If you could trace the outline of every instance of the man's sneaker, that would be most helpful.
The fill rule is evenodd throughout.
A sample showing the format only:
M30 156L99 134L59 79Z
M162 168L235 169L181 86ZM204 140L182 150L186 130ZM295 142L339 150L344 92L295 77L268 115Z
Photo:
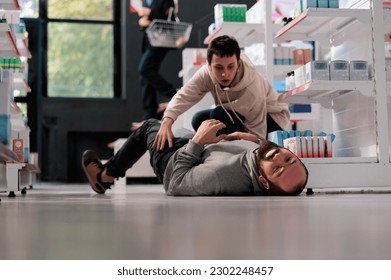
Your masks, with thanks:
M102 182L101 177L104 168L100 160L95 152L91 150L86 150L83 154L81 164L82 162L83 169L93 190L97 193L100 194L104 194L108 188L109 190L112 183L106 182Z

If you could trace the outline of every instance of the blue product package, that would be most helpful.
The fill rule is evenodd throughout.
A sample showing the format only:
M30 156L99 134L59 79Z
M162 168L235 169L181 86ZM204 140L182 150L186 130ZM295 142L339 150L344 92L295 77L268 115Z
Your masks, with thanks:
M9 116L7 115L0 115L0 142L4 144L4 145L8 145L10 133L10 125Z
M307 9L308 8L314 8L318 7L318 0L302 0L302 6L303 10Z
M280 146L283 146L283 132L280 130L276 130L278 131L275 131L268 133L268 140L275 143L276 144Z
M289 136L288 131L282 131L283 136L283 140L289 138Z
M317 135L320 136L327 136L327 133L323 132L321 132Z
M328 4L329 8L339 8L339 0L329 0Z
M310 130L305 130L303 134L304 136L308 136L309 137L313 136L313 132Z
M290 138L295 137L295 131L293 130L289 130L288 133L288 138Z
M25 163L29 163L29 148L25 147L27 148L24 148L24 154L23 152L24 156L24 161Z
M318 0L318 8L328 8L329 5L329 1L327 0Z
M291 113L307 113L311 112L311 104L292 104L288 106Z

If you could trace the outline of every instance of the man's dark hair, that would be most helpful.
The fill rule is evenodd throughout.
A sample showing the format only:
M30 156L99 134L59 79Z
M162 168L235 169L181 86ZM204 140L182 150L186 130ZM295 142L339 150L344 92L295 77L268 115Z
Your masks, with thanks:
M234 55L236 55L237 60L241 59L240 58L240 53L241 51L238 43L234 38L224 35L223 36L217 37L211 41L208 47L207 54L207 59L209 64L211 63L213 55L216 55L220 57L230 57Z

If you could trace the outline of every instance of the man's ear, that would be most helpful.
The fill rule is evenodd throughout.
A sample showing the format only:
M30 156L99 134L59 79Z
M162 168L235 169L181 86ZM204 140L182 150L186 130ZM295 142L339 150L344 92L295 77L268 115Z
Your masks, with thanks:
M268 182L261 174L258 178L261 183L262 183L265 188L265 189L269 190L270 188L269 182Z

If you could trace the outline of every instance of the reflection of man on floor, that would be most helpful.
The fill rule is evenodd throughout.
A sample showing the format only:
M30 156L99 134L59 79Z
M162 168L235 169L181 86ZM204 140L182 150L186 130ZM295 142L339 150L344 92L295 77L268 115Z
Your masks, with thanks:
M112 185L115 178L124 177L126 170L130 168L149 150L153 170L163 184L167 194L180 196L219 195L296 195L301 193L305 186L308 178L308 171L298 157L288 150L268 141L258 144L259 140L255 135L238 131L228 135L223 134L216 136L217 132L224 128L224 124L216 120L208 120L203 122L192 139L184 138L174 138L172 148L156 149L155 138L161 124L158 120L151 119L143 123L141 127L131 134L123 146L106 164L102 165L98 157L94 151L90 150L85 151L82 158L82 164L92 189L96 192L102 194Z

